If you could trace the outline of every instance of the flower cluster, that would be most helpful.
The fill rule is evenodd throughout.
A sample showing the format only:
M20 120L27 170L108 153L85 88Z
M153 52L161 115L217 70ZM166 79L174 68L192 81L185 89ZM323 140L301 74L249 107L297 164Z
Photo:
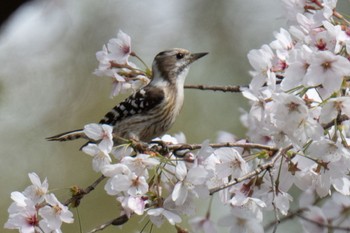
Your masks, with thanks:
M96 57L99 62L99 66L94 72L95 75L100 76L104 76L112 78L113 87L110 96L113 97L119 94L132 90L134 91L148 84L150 77L150 70L146 67L146 71L143 71L140 69L133 63L129 61L129 57L133 56L137 58L145 65L145 64L131 49L131 41L130 36L126 34L120 30L117 35L117 38L111 38L107 44L103 46L102 51L96 52Z
M292 199L288 193L293 184L304 192L311 192L321 198L331 195L333 191L339 192L335 196L350 195L350 179L349 175L350 151L348 146L349 138L348 132L350 121L348 109L350 105L349 89L350 63L350 37L349 30L350 24L335 9L337 1L282 0L290 26L288 30L282 29L274 34L276 39L268 45L264 45L259 49L250 51L247 58L254 69L251 73L253 78L248 88L243 91L243 95L250 100L251 109L241 117L248 130L248 136L251 142L260 143L280 148L286 148L285 153L275 163L274 168L270 170L270 176L263 177L264 181L260 186L259 190L253 190L252 196L258 197L266 203L267 207L278 209L280 213L287 214L289 209L289 203ZM310 230L305 224L313 225L308 221L301 221L307 232L321 232L326 230L319 231L320 227L314 224L314 229ZM316 213L327 216L321 209L310 204L308 208L309 213ZM342 226L350 228L350 223L343 221ZM327 224L327 217L323 217L326 221L323 226ZM338 210L338 219L342 213Z
M155 139L153 143L144 148L145 153L137 153L132 150L129 143L112 147L112 127L107 125L89 124L84 127L84 133L98 144L89 143L82 150L93 157L93 169L97 172L101 172L107 179L105 186L106 193L115 197L123 209L123 214L129 217L133 214L142 215L148 215L152 223L160 227L165 219L171 224L176 224L182 221L182 215L192 216L195 212L194 199L210 199L210 189L224 184L228 181L241 176L250 170L248 163L242 158L243 150L238 148L222 148L214 149L209 146L208 142L204 142L198 152L194 153L188 150L182 150L165 154L160 154L153 150L157 145L157 141L166 146L176 145L185 142L184 135L180 134L173 137L168 135ZM224 193L228 190L222 192L222 201L229 204L232 200ZM199 220L193 219L193 227L198 228ZM209 219L208 220L208 228L214 229ZM241 204L246 201L241 199ZM259 205L264 205L260 200Z
M153 150L157 143L148 145L144 153L136 153L130 148L130 144L120 145L112 148L112 127L107 125L89 124L84 127L85 134L98 144L89 143L82 150L93 157L93 169L108 178L104 188L107 194L114 196L123 208L123 214L130 218L132 214L147 215L152 223L159 227L166 220L171 224L181 223L183 215L193 216L196 212L194 202L198 198L208 200L213 189L224 185L242 176L252 170L251 165L243 158L250 155L241 148L237 147L226 147L213 149L206 140L195 153L189 150L181 150L160 154ZM225 205L238 207L232 211L236 221L242 228L247 227L262 229L260 224L250 224L262 222L262 212L260 208L266 206L265 201L249 196L254 188L254 183L248 182L239 184L229 189L219 190L220 199ZM213 222L209 219L209 211L205 217L198 216L189 221L196 231L203 230L207 232L216 232ZM177 145L186 141L183 134L173 137L166 135L161 138L153 140L155 142L160 141L163 146ZM280 199L282 211L288 211L284 206L287 198L287 205L290 196L284 192ZM224 219L232 219L231 215L223 218L220 222L224 225L231 221ZM234 138L226 133L222 133L219 138ZM241 216L243 208L247 216L244 223ZM244 145L245 141L241 141L236 143ZM255 209L255 213L249 213L251 209ZM265 189L269 189L267 184Z
M30 173L29 175L32 185L28 186L23 192L12 192L11 195L12 203L8 210L9 214L9 219L5 224L5 228L12 229L17 229L23 233L40 233L61 232L61 228L62 222L69 223L73 223L73 214L68 209L68 208L58 201L54 194L48 192L48 183L46 178L42 183L36 173Z

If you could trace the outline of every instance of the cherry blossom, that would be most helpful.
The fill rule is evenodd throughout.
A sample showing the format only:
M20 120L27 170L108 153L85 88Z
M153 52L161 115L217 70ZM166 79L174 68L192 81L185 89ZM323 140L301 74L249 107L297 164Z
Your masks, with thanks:
M99 172L103 169L104 166L111 163L112 161L109 155L107 150L100 145L92 144L94 143L89 143L89 144L82 148L82 151L89 155L93 157L92 166L94 171Z
M333 54L329 51L320 51L314 53L311 57L309 66L305 76L306 84L310 86L315 86L322 85L322 87L318 88L320 93L321 97L326 98L332 94L339 89L343 80L344 76L350 75L350 62L345 58L341 56Z
M9 214L9 220L5 223L4 227L10 229L18 229L22 233L31 233L35 232L38 228L39 224L39 220L37 211L34 202L23 194L19 192L11 192L11 198L14 202L11 205L8 210Z
M113 77L115 72L116 72L114 68L113 70L112 67L111 61L108 55L109 53L106 45L103 45L103 46L102 50L97 52L96 54L96 58L99 62L99 66L98 67L93 73L98 76L104 76Z
M206 170L203 166L196 166L191 168L187 170L185 162L179 160L175 168L175 173L176 177L179 181L175 185L172 194L172 200L175 201L176 205L183 205L187 198L190 193L198 197L203 196L207 196L209 193L204 184L205 184L207 177L208 172Z
M45 180L42 182L37 174L33 172L34 173L29 173L28 175L32 183L32 185L28 186L23 192L25 196L32 200L35 204L40 203L44 200L46 193L47 195L48 189L48 183L46 177Z
M171 224L174 225L181 222L182 221L181 217L177 214L177 211L172 209L168 199L166 199L162 207L154 208L148 210L147 213L150 217L151 222L157 226L158 227L160 227L165 219Z
M129 56L131 52L131 40L130 36L123 32L124 31L119 30L117 36L117 38L114 38L110 39L107 45L108 51L110 52L109 57L112 60L117 63L122 64L127 63L128 61Z
M326 102L322 109L320 116L320 119L319 119L321 123L328 123L335 119L338 115L339 114L344 114L349 117L350 117L350 98L348 97L340 97L331 99L327 102Z
M263 86L263 85L267 80L267 84L273 89L274 89L276 80L276 77L274 72L272 72L272 59L274 58L274 54L270 47L266 45L264 45L258 50L251 50L248 54L248 58L250 63L256 71L251 72L253 76L253 80L250 84L250 88L254 90L259 88Z
M215 149L214 153L218 160L218 162L215 167L216 175L220 178L231 176L234 178L240 177L243 173L244 174L248 172L248 166L246 162L241 156L238 151L232 148L221 148L216 150Z
M55 230L60 229L62 222L68 223L72 223L73 221L73 216L72 212L69 211L67 206L65 206L57 200L57 199L54 194L50 194L45 197L46 201L49 205L45 206L39 210L39 215L44 218L42 220L51 230Z
M112 150L113 144L113 135L112 137L113 128L112 126L104 124L97 124L93 123L84 126L84 132L86 136L95 141L99 142L100 148L108 152L108 153Z
M101 173L107 177L110 177L107 181L105 185L105 189L108 194L111 195L116 195L123 191L127 191L129 188L131 184L131 179L132 171L125 165L121 164L117 163L119 164L112 164L104 166Z
M230 227L230 232L232 233L236 232L251 233L260 233L264 232L263 228L261 224L262 218L262 214L259 206L254 202L248 202L245 206L241 207L232 207L229 215L223 217L219 220L219 224L223 226Z
M151 169L160 163L157 159L152 157L152 156L145 154L139 154L135 157L133 157L127 156L129 157L124 157L121 161L121 163L127 165L131 170L135 172L135 174L140 175L147 177L148 177L148 169Z

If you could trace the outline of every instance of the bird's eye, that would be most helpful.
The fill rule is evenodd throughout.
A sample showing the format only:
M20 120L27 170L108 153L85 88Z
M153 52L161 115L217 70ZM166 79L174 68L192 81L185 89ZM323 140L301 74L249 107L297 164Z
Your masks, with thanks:
M182 53L178 53L177 55L176 53L176 58L179 60L183 58L184 56L184 54Z

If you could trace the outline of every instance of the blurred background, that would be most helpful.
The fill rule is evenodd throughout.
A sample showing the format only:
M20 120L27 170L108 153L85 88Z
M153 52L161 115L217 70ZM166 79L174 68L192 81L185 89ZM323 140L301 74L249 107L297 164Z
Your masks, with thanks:
M1 184L0 201L0 228L8 219L7 209L11 202L10 195L11 191L22 191L29 185L28 172L35 172L43 179L47 177L51 188L62 202L69 197L69 187L75 184L85 187L93 182L99 175L91 170L91 158L78 150L84 142L80 141L65 143L46 142L45 138L65 131L83 127L87 123L98 122L103 115L128 95L110 99L111 81L107 78L94 76L92 73L98 64L95 55L110 38L115 37L119 28L131 36L133 50L151 66L154 55L165 49L176 47L186 48L194 52L209 52L209 55L194 64L187 79L186 84L245 85L251 80L248 74L250 68L246 54L252 49L260 48L262 44L272 42L273 32L287 26L279 0L220 1L204 0L135 1L119 0L47 0L17 1L11 0L1 2L0 55L0 150L1 161L0 180ZM240 123L240 109L248 109L247 101L239 94L194 90L186 90L184 107L174 126L169 133L184 132L189 143L200 143L207 138L214 142L218 132L223 130L234 134L238 137L244 137L244 129ZM105 195L102 184L82 201L79 211L82 225L85 232L117 216L120 210L114 198ZM140 222L140 218L135 218L122 228L111 227L103 232L139 232L146 221ZM80 232L77 218L75 224L64 225L63 232ZM340 9L344 12L349 8L349 2L342 1ZM218 214L214 213L215 220L222 215L221 209ZM153 232L165 232L155 228ZM16 232L2 229L1 232ZM170 232L176 231L172 227ZM291 230L287 232L300 232Z

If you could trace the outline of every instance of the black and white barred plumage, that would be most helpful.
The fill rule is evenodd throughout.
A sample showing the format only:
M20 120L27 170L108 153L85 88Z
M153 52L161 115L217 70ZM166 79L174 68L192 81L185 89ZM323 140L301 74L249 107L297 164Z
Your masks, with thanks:
M146 142L165 133L173 124L183 105L184 91L184 82L188 72L189 66L192 62L207 54L203 53L192 54L188 51L183 49L173 49L159 53L155 58L152 67L153 72L152 77L152 81L146 86L130 96L107 113L99 123L113 126L113 133L121 138L138 140ZM82 130L76 130L49 137L48 140L53 141L64 141L87 137Z

